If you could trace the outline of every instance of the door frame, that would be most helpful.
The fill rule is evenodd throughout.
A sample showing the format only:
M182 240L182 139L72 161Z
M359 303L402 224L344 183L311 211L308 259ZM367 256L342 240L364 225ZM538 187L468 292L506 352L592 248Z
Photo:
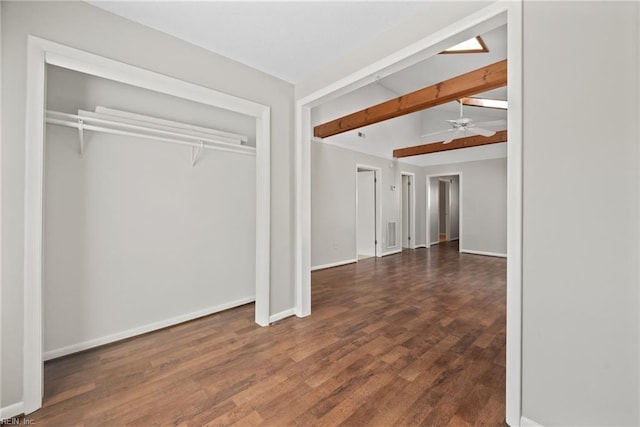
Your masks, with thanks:
M358 179L358 174L359 170L370 171L374 172L374 228L376 242L374 247L375 253L374 257L382 257L382 252L381 225L382 209L380 195L381 174L382 170L381 168L363 164L356 164L355 167L355 231L355 255L356 263L358 260Z
M410 218L408 227L410 239L408 249L416 249L415 228L416 206L415 199L416 201L415 180L415 173L404 171L400 171L400 182L401 190L399 198L400 224L401 233L403 233L404 227L404 219L403 202L402 202L404 191L402 179L403 176L407 176L410 187L409 195L410 205L408 206ZM401 242L401 249L403 247ZM401 241L404 237L403 235Z
M431 208L432 202L435 198L431 191L431 180L438 180L438 184L439 186L440 178L458 176L458 216L459 252L461 252L463 247L463 224L462 220L463 210L463 172L450 172L450 173L427 175L426 178L426 214L425 235L428 249L432 246L430 239L431 227L430 223L431 219ZM450 193L451 189L449 184L449 193ZM449 194L449 203L451 198ZM439 227L438 229L438 235L439 233Z
M251 101L131 65L30 35L27 44L27 79L25 154L26 158L25 187L24 287L23 412L28 414L42 407L43 385L43 362L42 291L43 257L44 155L46 83L46 66L49 64L224 109L253 117L256 122L256 284L255 321L262 326L268 326L270 314L270 107Z
M496 2L380 59L297 100L295 110L296 131L295 136L295 236L294 272L295 294L295 312L298 317L311 315L311 266L310 262L311 244L311 177L310 173L312 128L311 123L311 109L316 106L405 68L441 51L453 42L460 42L502 24L508 24L508 104L509 153L507 162L508 186L507 215L507 325L506 372L506 421L511 427L520 426L522 415L522 265L523 135L523 83L522 44L523 40L522 1L502 1Z

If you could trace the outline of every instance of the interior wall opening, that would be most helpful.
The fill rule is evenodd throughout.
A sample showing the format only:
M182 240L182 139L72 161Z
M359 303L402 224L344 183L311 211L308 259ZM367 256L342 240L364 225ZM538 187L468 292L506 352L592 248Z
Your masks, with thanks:
M357 184L356 189L357 193L356 198L356 259L359 260L377 256L377 232L376 228L378 214L377 213L378 202L376 194L377 180L377 174L376 170L372 170L361 167L357 167Z
M508 116L511 149L507 160L508 166L509 207L508 222L509 259L507 275L508 279L507 314L509 325L507 345L507 419L513 422L520 417L519 395L520 373L520 351L517 343L520 339L518 313L522 310L517 297L520 293L519 272L521 268L521 258L518 244L521 240L521 225L518 219L521 211L521 196L518 189L521 182L521 138L519 133L521 129L521 84L518 79L521 70L519 44L520 36L518 32L521 28L518 19L519 7L503 5L497 7L501 12L487 10L484 18L477 16L471 17L450 33L463 37L479 33L478 29L497 17L502 24L509 20L509 98L510 106ZM358 81L355 79L339 88L330 87L299 102L301 138L302 150L298 171L305 171L305 162L311 158L306 156L307 143L318 144L322 143L311 137L313 110L323 103L366 85L366 78ZM304 231L307 221L305 200L307 187L303 179L301 190L300 221L301 250L299 277L300 288L298 300L300 304L299 315L310 314L310 295L307 290L310 280L305 271L306 248L313 254L312 244L305 237ZM437 219L437 215L430 215L425 225L428 246L439 241L438 224L430 225L433 219ZM385 66L398 71L404 67L402 58ZM458 229L459 240L464 237L461 222ZM437 46L437 41L424 42L426 47ZM434 240L430 239L431 229L438 234ZM353 146L368 142L354 139ZM386 189L391 185L387 181L382 187ZM399 176L396 185L401 186L401 180ZM449 227L449 234L453 235L454 230ZM380 80L380 75L375 75L376 82ZM385 73L382 66L378 72ZM391 182L392 192L394 186ZM313 198L313 190L310 194Z
M23 410L26 415L43 406L43 360L188 320L255 300L255 323L269 325L270 169L270 108L263 105L29 35L26 127L24 340L23 363ZM246 227L253 232L251 246L239 248L242 255L236 260L251 272L251 296L237 298L227 292L223 300L208 294L197 303L176 298L178 313L165 306L159 318L148 311L156 309L149 299L132 299L119 305L128 315L110 320L106 326L95 319L71 326L72 338L63 330L54 344L45 334L43 318L56 313L45 313L45 299L52 280L60 285L58 292L48 293L49 301L66 293L82 302L63 316L67 324L73 324L75 314L100 314L100 292L108 289L99 282L118 283L117 274L130 273L130 280L149 294L161 295L185 280L155 283L151 274L168 266L148 262L164 248L166 256L178 261L182 254L167 248L167 243L179 241L184 235L166 235L186 231L191 238L202 221L190 224L192 217L169 212L170 229L156 232L148 227L158 226L157 220L176 206L167 188L186 203L178 208L194 211L201 205L214 202L210 193L196 197L198 184L192 182L208 169L197 167L220 160L220 155L212 156L213 151L235 156L243 152L242 180L255 189L247 202ZM71 221L66 215L82 215L89 211L106 221L120 222L120 231L137 241L158 239L160 244L142 251L135 246L103 245L101 250L86 250L85 243L100 245L112 239L111 229L87 220ZM232 142L230 132L209 132L207 126L212 110L220 109L245 118L248 134L244 141ZM201 104L194 109L180 105L199 118L195 127L182 117L164 116L150 110L167 104L163 97L171 98L172 102ZM109 87L87 85L83 78L66 87L47 86L47 68L63 82L73 73L85 73L89 81L95 78L122 85L112 94ZM187 281L206 276L209 260L200 245L194 245L196 264L185 276ZM139 97L121 92L132 90L147 92L146 109L137 112L125 110L119 104ZM54 159L61 160L54 183L45 181L52 176L44 162ZM67 238L79 245L65 255L55 243ZM80 102L84 96L111 100L112 106ZM103 305L113 308L124 294L120 288ZM120 200L96 200L90 186ZM50 230L48 222L53 212L65 230ZM110 139L115 135L135 139L135 143L121 144ZM127 207L154 198L144 209L126 211ZM107 259L121 264L122 271L100 263ZM148 153L146 145L151 140L159 144L157 150ZM66 197L62 193L79 189L80 198ZM211 238L207 249L233 251L233 241L225 248L211 248ZM181 170L173 181L164 175ZM219 218L218 222L229 224L231 216ZM213 193L225 204L223 191ZM168 165L164 174L152 168ZM116 152L125 145L127 150L121 157ZM50 264L57 258L66 268ZM126 223L133 217L141 220L136 224ZM175 272L181 268L174 262L169 262ZM82 264L90 256L95 262ZM249 135L253 136L254 144L249 143Z

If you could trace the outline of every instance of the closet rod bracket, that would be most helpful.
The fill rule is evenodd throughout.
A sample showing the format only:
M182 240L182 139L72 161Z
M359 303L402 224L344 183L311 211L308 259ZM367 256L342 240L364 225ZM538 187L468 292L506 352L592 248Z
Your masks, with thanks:
M192 145L191 150L191 154L192 168L196 163L204 147L204 143L201 139L199 142L199 146L193 147Z
M84 153L84 124L83 120L78 120L78 124L79 142L79 153L81 157Z

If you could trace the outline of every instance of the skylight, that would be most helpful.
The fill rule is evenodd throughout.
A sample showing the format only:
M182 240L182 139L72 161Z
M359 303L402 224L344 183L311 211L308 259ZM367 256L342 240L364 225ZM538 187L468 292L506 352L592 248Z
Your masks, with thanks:
M469 53L476 53L489 52L488 48L480 36L475 37L460 43L441 52L441 53L446 54Z
M462 98L458 101L464 105L490 108L499 109L508 109L508 102L505 100L500 100L485 98L481 98L469 97L467 98Z

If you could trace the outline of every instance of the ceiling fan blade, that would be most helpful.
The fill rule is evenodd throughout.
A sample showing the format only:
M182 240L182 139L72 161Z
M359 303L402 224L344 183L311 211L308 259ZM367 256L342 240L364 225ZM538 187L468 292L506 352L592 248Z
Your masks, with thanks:
M475 123L476 126L485 127L499 127L506 128L507 124L507 120L494 120L496 121L491 121L481 122Z
M442 142L443 144L447 144L453 141L453 140L461 138L467 136L467 131L462 130L458 129L453 129L456 131L450 133L446 136Z
M469 133L477 134L483 136L488 137L492 136L496 134L496 131L489 130L477 127L473 127L468 129Z
M438 135L442 135L450 133L456 130L457 129L452 128L446 130L434 132L422 135L421 134L421 138L424 138L433 136Z

